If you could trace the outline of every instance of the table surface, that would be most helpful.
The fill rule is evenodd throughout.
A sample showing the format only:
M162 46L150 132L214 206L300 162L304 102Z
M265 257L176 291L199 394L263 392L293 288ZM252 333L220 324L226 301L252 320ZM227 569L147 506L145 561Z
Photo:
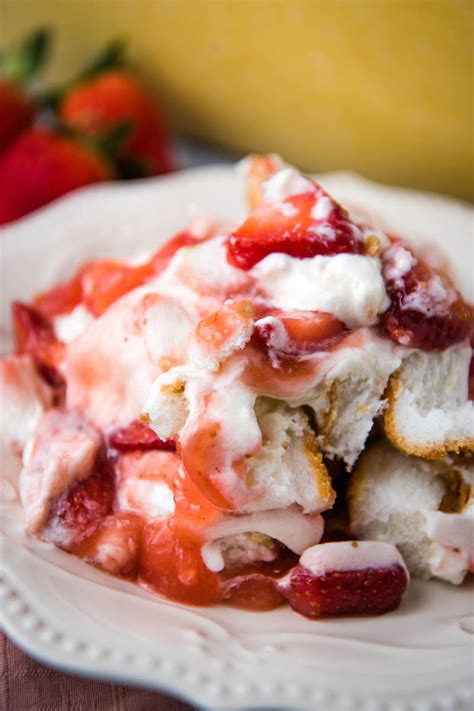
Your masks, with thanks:
M183 702L163 694L112 684L81 679L49 668L37 662L18 649L4 634L0 632L0 710L5 711L192 711L193 707Z

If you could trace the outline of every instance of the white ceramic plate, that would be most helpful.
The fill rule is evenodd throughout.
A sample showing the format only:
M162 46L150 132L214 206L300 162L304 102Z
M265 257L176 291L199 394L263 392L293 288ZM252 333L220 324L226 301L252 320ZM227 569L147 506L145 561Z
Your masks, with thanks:
M164 690L204 706L225 709L255 708L396 711L470 708L473 631L472 582L458 588L438 583L413 582L400 609L386 616L309 622L286 608L259 614L218 607L201 609L177 605L144 592L133 585L108 576L57 549L25 535L16 484L17 468L12 460L4 460L1 475L3 500L1 512L4 626L8 635L28 652L48 664L80 674ZM153 247L184 225L192 214L216 214L233 219L244 214L239 185L230 167L194 169L165 179L85 189L4 230L2 238L2 348L8 349L8 301L13 298L25 299L58 278L65 278L83 258L102 255L122 256ZM468 207L451 200L377 186L345 173L320 177L322 181L337 197L361 210L370 210L380 223L422 242L429 238L446 247L464 287L472 289L470 267L472 260L472 214Z

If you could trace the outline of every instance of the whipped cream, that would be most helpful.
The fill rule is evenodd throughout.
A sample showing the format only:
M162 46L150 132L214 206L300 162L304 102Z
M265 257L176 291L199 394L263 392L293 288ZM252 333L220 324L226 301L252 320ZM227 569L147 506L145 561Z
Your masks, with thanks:
M385 251L384 255L384 259L386 263L384 267L384 274L386 279L396 281L400 280L417 264L417 260L409 250L399 245L394 245Z
M276 203L284 201L287 198L296 195L314 191L315 186L313 182L300 174L296 169L289 167L285 167L274 174L263 184L263 199L264 203Z
M409 580L409 574L402 556L394 545L390 543L375 541L343 541L316 545L304 551L300 559L300 565L308 570L315 576L322 576L331 572L363 570L370 568L385 568L400 565L404 570Z
M44 411L52 405L52 392L50 388L38 374L35 364L30 355L13 355L0 360L0 397L2 412L1 422L2 459L11 453L12 447L20 452L37 425Z
M273 305L284 310L296 309L325 311L333 314L351 328L372 325L377 322L379 314L383 313L390 305L381 273L379 260L372 257L353 254L341 254L330 256L316 256L312 258L298 259L282 253L266 255L250 272Z
M84 416L76 412L67 412L60 410L50 410L44 414L23 453L23 468L20 475L20 493L23 506L25 510L28 528L32 532L38 532L47 521L51 501L61 495L75 482L89 475L102 444L100 433Z
M150 387L160 370L157 365L150 361L143 333L144 300L149 292L148 287L140 287L121 298L101 316L93 321L83 333L68 344L63 370L67 380L67 403L68 408L82 410L94 422L106 432L118 427L125 426L137 418Z
M84 305L78 304L69 314L58 316L53 319L53 327L57 338L65 343L68 343L77 337L81 335L94 320L93 316Z
M169 485L164 481L154 478L137 478L127 480L124 485L119 487L117 499L120 509L124 511L130 510L136 512L145 516L147 520L151 520L164 519L173 514L175 510L175 505L173 493Z
M264 534L282 543L295 553L300 554L307 548L319 542L323 534L324 524L322 516L318 514L304 515L297 506L292 506L286 509L277 509L245 515L233 516L227 516L206 531L207 542L202 549L202 557L209 569L217 572L224 568L224 559L221 553L219 539L242 533L256 532Z

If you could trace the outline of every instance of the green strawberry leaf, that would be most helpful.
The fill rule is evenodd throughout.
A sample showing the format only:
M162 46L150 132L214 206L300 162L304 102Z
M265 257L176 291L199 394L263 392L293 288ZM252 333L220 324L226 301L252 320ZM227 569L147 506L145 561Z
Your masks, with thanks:
M44 65L49 56L53 35L50 29L44 28L36 31L31 34L0 53L0 75L16 82L20 83L24 83L30 80Z

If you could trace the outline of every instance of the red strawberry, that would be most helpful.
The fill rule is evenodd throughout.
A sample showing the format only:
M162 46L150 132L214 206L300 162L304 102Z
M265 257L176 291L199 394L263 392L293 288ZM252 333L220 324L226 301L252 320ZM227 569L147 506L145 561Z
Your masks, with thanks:
M88 562L100 568L113 575L129 578L134 578L137 572L138 558L141 538L144 522L140 515L129 512L107 516L99 522L97 529L74 549L74 553Z
M346 332L345 325L331 314L317 311L283 311L275 309L256 321L252 339L256 342L278 355L287 356L303 356L326 348Z
M152 274L151 267L147 264L139 266L133 266L105 260L92 262L81 271L82 300L86 307L96 316L100 316L113 303L131 290L144 283Z
M152 256L149 262L135 267L117 262L104 260L91 262L85 265L67 281L37 295L34 300L34 305L41 314L49 318L70 312L82 301L94 315L100 315L116 300L132 289L142 284L149 278L157 274L165 268L177 250L182 247L194 244L201 239L187 231L182 231L172 238Z
M283 546L274 561L257 563L247 566L243 569L235 570L234 568L226 569L219 574L222 584L221 599L225 604L249 610L271 610L282 604L285 598L278 588L278 580L294 566L297 560L297 556Z
M443 349L467 338L474 332L474 308L464 300L447 275L434 269L425 262L416 258L408 246L400 240L394 240L391 247L383 255L386 286L391 302L389 309L382 315L382 323L393 340L407 346L429 350Z
M46 129L31 129L18 137L0 157L0 224L4 224L20 217L50 202L56 198L76 188L113 178L113 170L107 161L98 154L82 145L68 138L56 135Z
M330 255L342 253L362 253L365 248L357 227L351 223L345 211L327 195L318 184L311 185L308 180L308 192L289 197L276 204L265 204L257 207L247 220L229 236L227 243L228 260L234 265L246 271L270 253L283 253L299 258L305 258L317 255Z
M35 112L35 104L27 95L23 89L44 64L49 52L51 36L49 31L40 29L0 53L0 152L2 152L13 139L32 124Z
M219 598L219 580L217 574L210 571L205 565L201 555L203 540L185 527L181 527L176 519L170 518L163 522L149 523L144 529L140 560L140 576L143 581L158 593L179 601L199 605L209 605L217 602Z
M94 469L88 477L76 483L53 504L49 521L42 534L45 539L58 545L68 550L73 550L99 529L104 518L111 513L115 492L113 471L108 463L103 458L99 457L95 464Z
M388 543L344 541L316 545L306 551L301 557L300 561L280 583L278 587L280 591L287 599L294 610L307 617L316 618L329 616L388 612L398 607L409 580L408 574L402 558L395 547Z
M135 420L128 426L115 431L110 437L110 445L120 451L131 451L137 449L142 451L156 449L174 451L176 446L173 440L168 440L164 441L159 438L150 427L140 420Z
M84 270L89 266L86 264L68 281L60 283L48 290L36 295L33 301L34 306L41 315L47 318L52 318L56 316L69 313L82 301L82 275Z
M90 135L102 134L120 123L127 122L130 126L130 134L121 155L123 159L134 162L140 168L143 175L153 175L168 172L174 169L168 134L164 118L159 107L149 92L135 76L123 69L110 69L90 78L66 92L60 105L59 112L63 121Z
M32 124L35 111L33 103L15 84L4 81L0 81L0 151L1 153L16 136Z
M37 311L31 307L20 302L12 302L12 323L16 349L17 353L28 353L32 356L45 379L53 385L61 389L64 385L63 380L57 369L63 357L64 346L56 337L51 323Z
M249 610L264 611L274 609L283 603L285 599L281 592L278 590L274 579L260 573L250 573L252 574L237 575L226 582L223 587L221 594L221 601L228 605Z
M470 343L472 352L469 370L469 398L474 401L474 333L471 337L471 341Z

